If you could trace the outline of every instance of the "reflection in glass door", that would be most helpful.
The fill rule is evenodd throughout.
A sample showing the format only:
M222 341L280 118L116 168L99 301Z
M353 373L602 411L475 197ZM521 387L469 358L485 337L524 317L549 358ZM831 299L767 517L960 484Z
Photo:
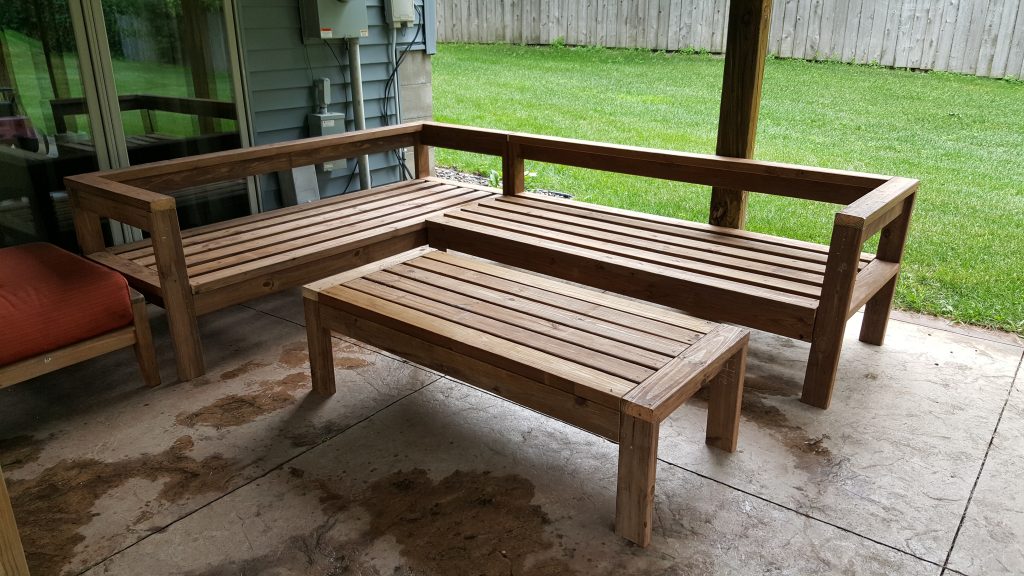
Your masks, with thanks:
M44 239L66 246L74 246L74 235L67 198L62 185L63 176L96 170L106 163L98 160L94 142L93 120L84 108L72 118L65 118L59 112L64 101L84 101L82 68L75 40L70 12L66 0L4 0L0 13L0 175L0 246Z
M105 51L109 54L110 74L119 112L115 129L119 137L123 134L128 162L133 165L241 147L227 27L221 0L138 0L111 2L102 2L102 20L107 29ZM248 189L244 180L176 192L182 226L191 226L250 213Z
M72 247L74 235L62 181L64 176L95 170L120 167L239 147L242 143L233 71L238 69L224 0L4 0L0 15L0 174L0 246L41 239ZM182 225L187 227L251 213L250 197L244 180L176 192ZM113 226L113 240L121 240L120 226Z

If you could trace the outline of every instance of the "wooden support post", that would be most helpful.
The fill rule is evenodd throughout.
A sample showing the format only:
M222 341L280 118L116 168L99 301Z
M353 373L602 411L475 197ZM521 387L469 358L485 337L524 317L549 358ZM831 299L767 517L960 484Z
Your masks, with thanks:
M422 144L419 137L417 135L416 142L413 147L414 155L414 174L417 179L431 177L430 148L428 145Z
M303 298L307 333L307 339L313 392L322 396L329 396L336 393L336 382L335 378L331 331L324 326L320 313L319 301L307 295Z
M152 212L152 243L172 340L175 348L178 374L181 381L187 381L203 375L205 371L198 327L195 303L187 272L181 239L180 227L175 208L172 206Z
M706 440L707 444L729 452L736 451L746 363L746 345L730 358L710 383Z
M829 406L834 385L854 283L856 279L861 248L863 243L860 229L841 225L837 222L834 227L821 295L821 302L815 316L811 345L801 401L824 410Z
M504 195L514 195L523 193L525 190L525 166L524 161L520 153L520 147L518 143L514 142L508 142L505 153L503 156L503 167L502 174Z
M716 154L750 159L753 155L770 23L772 0L732 0L730 6ZM713 187L709 220L714 225L743 229L746 219L747 193L741 190Z
M209 28L205 4L197 0L182 0L181 7L184 24L183 47L192 79L193 96L202 99L218 99L217 86L212 58L213 51L209 39ZM216 131L214 118L200 115L198 121L201 134L210 134Z
M0 575L7 576L29 576L28 568L10 500L3 477L2 469L0 469Z
M133 289L130 289L132 297L132 307L134 320L135 340L134 349L143 379L147 386L151 387L160 386L160 375L155 353L145 300L142 295Z
M865 310L859 338L863 342L880 346L883 342L891 309L898 277L895 277L868 301ZM911 195L904 201L902 214L882 229L876 258L890 262L901 263L908 232L914 201L916 195Z
M623 413L620 420L618 481L615 528L617 534L643 547L648 546L651 539L659 427L658 423L646 421Z
M72 217L80 252L85 255L106 251L105 240L100 216L93 212L78 207L77 197L72 190L71 203L73 210Z

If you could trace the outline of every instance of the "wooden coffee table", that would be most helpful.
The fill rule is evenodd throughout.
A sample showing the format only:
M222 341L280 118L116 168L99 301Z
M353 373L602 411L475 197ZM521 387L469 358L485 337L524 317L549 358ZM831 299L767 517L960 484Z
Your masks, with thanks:
M660 423L704 385L710 384L706 443L731 452L736 446L748 332L741 328L712 323L663 308L512 268L441 252L420 249L305 286L304 299L314 392L328 396L336 391L330 332L334 330L619 443L616 533L644 547L651 539L655 474Z

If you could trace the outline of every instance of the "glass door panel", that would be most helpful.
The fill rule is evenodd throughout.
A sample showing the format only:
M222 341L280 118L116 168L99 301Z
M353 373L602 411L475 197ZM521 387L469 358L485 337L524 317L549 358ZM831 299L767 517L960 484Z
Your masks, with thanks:
M241 147L241 142L228 40L228 30L220 0L135 0L131 2L104 2L102 8L114 88L128 161L133 165ZM251 213L245 179L176 192L182 226L188 227Z
M4 0L0 13L0 175L0 246L39 240L47 240L70 248L74 247L74 234L67 197L62 181L65 176L96 170L106 163L98 155L94 141L94 123L85 103L80 59L67 0Z

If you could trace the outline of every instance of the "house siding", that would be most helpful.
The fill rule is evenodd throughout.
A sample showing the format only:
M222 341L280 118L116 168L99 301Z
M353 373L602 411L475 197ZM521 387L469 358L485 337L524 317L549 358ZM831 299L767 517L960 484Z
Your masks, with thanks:
M347 131L355 130L350 97L348 55L345 41L331 42L337 59L325 44L304 44L301 36L299 0L238 0L238 14L253 144L260 145L307 138L307 114L314 111L313 79L329 77L332 84L330 111L345 113ZM368 129L386 124L380 113L385 83L391 70L388 61L388 31L384 23L382 0L367 0L369 36L360 40L366 123ZM328 174L321 174L321 195L327 197L358 189L359 177L351 175L357 163L350 161L347 166ZM382 153L369 156L373 185L392 183L400 178L398 163L393 154ZM433 18L426 18L427 30L410 49L410 54L417 53L415 58L407 57L402 66L403 76L408 66L429 66L429 58L424 55L431 51L434 34ZM262 176L260 182L261 208L267 210L282 206L276 173ZM416 27L399 28L397 40L400 44L414 39ZM433 13L432 0L415 0L421 12ZM414 115L422 118L422 104Z

